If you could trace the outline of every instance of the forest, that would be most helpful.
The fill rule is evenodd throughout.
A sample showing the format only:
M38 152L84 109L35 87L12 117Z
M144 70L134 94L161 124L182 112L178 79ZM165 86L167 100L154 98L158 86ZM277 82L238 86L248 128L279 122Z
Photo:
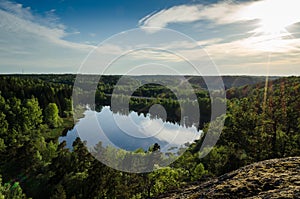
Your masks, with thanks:
M166 192L190 184L204 181L258 161L276 158L295 156L300 156L300 77L270 77L267 83L265 77L235 76L229 76L223 77L226 91L226 115L220 115L210 122L211 100L208 91L201 77L188 77L190 83L193 87L201 110L201 115L198 128L203 130L205 136L208 132L208 128L219 129L218 120L224 119L225 123L220 137L216 145L207 156L201 158L200 149L204 136L190 145L188 149L175 161L167 167L150 163L146 164L151 167L158 167L154 172L136 174L115 170L98 161L87 149L84 140L76 139L73 144L73 150L66 149L66 142L59 142L58 138L74 126L72 103L72 93L75 75L68 74L64 75L0 75L0 198L16 199L23 198L45 198L58 199L70 198L74 199L99 198L155 198ZM166 110L168 114L167 120L175 123L180 119L178 99L171 90L158 84L153 83L144 85L135 91L129 102L130 110L143 114L147 113L152 104L161 104ZM95 111L106 105L110 105L111 96L120 76L103 76L99 81L95 95ZM154 143L147 151L138 149L132 153L148 156L154 155L160 158L164 158L158 145ZM88 76L85 87L79 88L80 98L89 93L89 81L94 81L98 77ZM100 142L98 148L103 156L115 153L114 148L102 146ZM149 78L158 78L164 81L174 81L172 77L165 76L149 76ZM132 85L128 85L120 88L126 90ZM129 158L120 153L120 158ZM184 91L178 91L184 96ZM122 95L117 98L122 100ZM183 103L189 103L188 99Z

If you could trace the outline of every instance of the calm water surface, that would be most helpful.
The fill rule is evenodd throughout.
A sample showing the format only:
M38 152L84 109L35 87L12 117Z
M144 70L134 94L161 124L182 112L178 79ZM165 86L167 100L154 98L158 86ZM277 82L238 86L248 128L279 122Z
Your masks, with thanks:
M127 116L119 113L113 113L107 105L99 112L93 111L89 109L84 112L84 117L78 121L78 122L72 130L68 131L67 135L59 138L60 143L65 140L67 143L67 147L71 149L73 141L80 136L81 140L86 141L87 147L91 148L101 141L104 146L110 145L116 148L120 148L129 151L133 151L139 148L146 150L155 143L158 143L161 147L161 151L166 152L171 149L183 147L185 143L190 143L199 138L202 132L203 131L197 131L197 127L187 127L172 123L163 121L162 119L156 118L150 118L149 114L145 116L143 114L139 115L135 112L130 112Z

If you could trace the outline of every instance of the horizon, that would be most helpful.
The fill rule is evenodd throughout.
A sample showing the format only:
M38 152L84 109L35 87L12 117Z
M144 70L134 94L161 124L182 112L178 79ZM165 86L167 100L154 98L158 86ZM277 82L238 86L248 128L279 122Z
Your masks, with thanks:
M199 77L300 77L300 75L262 75L256 74L258 75L244 74L232 74L212 75L195 75L191 74L175 75L169 74L171 75L163 74L139 74L133 75L113 74L105 74L101 75L97 74L80 73L0 73L0 76L6 76L4 75L15 76L33 76L52 75L57 75L61 76L66 75L82 75L101 76L180 76Z

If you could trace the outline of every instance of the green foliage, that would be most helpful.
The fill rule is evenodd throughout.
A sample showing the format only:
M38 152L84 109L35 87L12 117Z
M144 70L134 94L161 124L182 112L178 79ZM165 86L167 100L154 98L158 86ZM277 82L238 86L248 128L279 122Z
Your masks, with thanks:
M61 116L72 116L71 86L75 76L44 76L5 77L0 76L0 130L0 171L4 181L9 183L0 184L0 198L25 198L24 192L29 197L42 198L154 198L166 191L178 188L188 183L196 181L202 181L211 176L217 176L253 162L276 157L282 157L300 155L300 100L300 78L291 77L278 79L271 83L266 94L261 84L227 90L231 98L227 102L227 114L218 118L209 124L204 125L204 121L209 121L210 104L211 100L198 78L190 78L196 93L200 107L203 120L201 125L205 126L203 138L209 133L213 135L220 129L219 120L225 117L225 126L217 144L205 157L200 159L201 154L211 149L207 148L199 153L203 139L197 140L187 151L168 167L162 168L153 161L145 162L146 157L155 157L164 160L159 145L154 143L147 151L140 149L130 153L110 147L104 147L100 142L95 148L95 154L103 158L112 156L111 163L120 164L122 160L127 160L137 167L144 166L158 168L154 172L139 174L121 172L113 169L96 160L89 152L85 144L78 137L73 144L73 150L67 150L65 141L59 144L57 138L62 132L63 128L72 127L62 123ZM155 99L134 98L130 100L131 110L136 110L140 113L146 113L151 105L157 103L163 105L169 112L167 120L177 122L180 117L180 110L179 103L172 92L164 87L151 84L138 89L135 94L139 96L155 97ZM110 99L109 95L120 77L116 76L101 77L95 97L99 105L109 105ZM132 154L141 157L137 162L133 162ZM87 92L84 86L80 92L83 97ZM129 84L121 88L125 90L133 86ZM227 86L234 83L227 78ZM183 100L183 104L190 103L188 99ZM124 100L124 96L119 96L120 101ZM179 91L183 96L187 91ZM249 81L246 77L242 81ZM207 131L209 125L211 132Z
M6 120L5 119L5 114L1 112L0 113L0 152L3 152L4 151L6 146L5 145L3 137L7 136L8 124Z
M59 111L57 105L54 103L49 103L45 109L44 111L45 119L46 124L48 124L50 128L56 128L62 125L62 120L59 115Z
M208 173L203 164L201 163L199 163L199 165L198 163L192 171L191 181L196 181L200 180L203 176L204 175Z
M0 199L25 199L26 197L21 188L18 182L10 183L4 183L6 184L2 185L2 179L0 176Z
M64 102L65 106L64 115L65 117L69 117L73 115L72 106L73 106L72 101L71 99L65 98L64 97Z
M33 98L31 99L29 99L25 100L21 109L22 117L22 121L24 121L24 128L23 126L24 131L30 131L36 129L38 129L41 123L43 122L42 117L42 111L37 100L38 99Z
M157 169L156 171L149 173L148 177L151 188L151 196L156 196L168 190L177 188L182 184L181 180L186 173L187 172L183 169L177 168L178 169L168 167L164 167L164 168Z
M52 199L65 199L67 198L66 193L62 185L59 184L56 188L54 194L49 198Z
M289 77L291 78L282 78L270 83L267 88L261 87L252 88L252 90L247 90L249 96L245 97L235 98L228 101L228 108L224 127L217 145L202 161L205 167L209 169L210 173L215 175L219 175L251 163L267 159L285 157L299 155L300 151L299 132L300 132L299 123L300 112L299 111L300 103L298 99L300 96L300 78ZM195 147L198 149L201 142L198 142ZM214 125L214 121L209 125Z

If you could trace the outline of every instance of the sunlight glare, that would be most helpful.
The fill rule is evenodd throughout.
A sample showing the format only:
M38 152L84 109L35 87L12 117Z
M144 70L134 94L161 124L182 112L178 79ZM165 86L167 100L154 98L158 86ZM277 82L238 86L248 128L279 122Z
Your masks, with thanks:
M287 27L300 21L300 13L298 9L299 7L300 1L292 0L264 0L266 1L261 1L253 3L244 10L241 13L245 19L255 19L259 20L258 26L253 32L257 34L263 34L273 36L281 36L281 33L288 33L286 29Z

